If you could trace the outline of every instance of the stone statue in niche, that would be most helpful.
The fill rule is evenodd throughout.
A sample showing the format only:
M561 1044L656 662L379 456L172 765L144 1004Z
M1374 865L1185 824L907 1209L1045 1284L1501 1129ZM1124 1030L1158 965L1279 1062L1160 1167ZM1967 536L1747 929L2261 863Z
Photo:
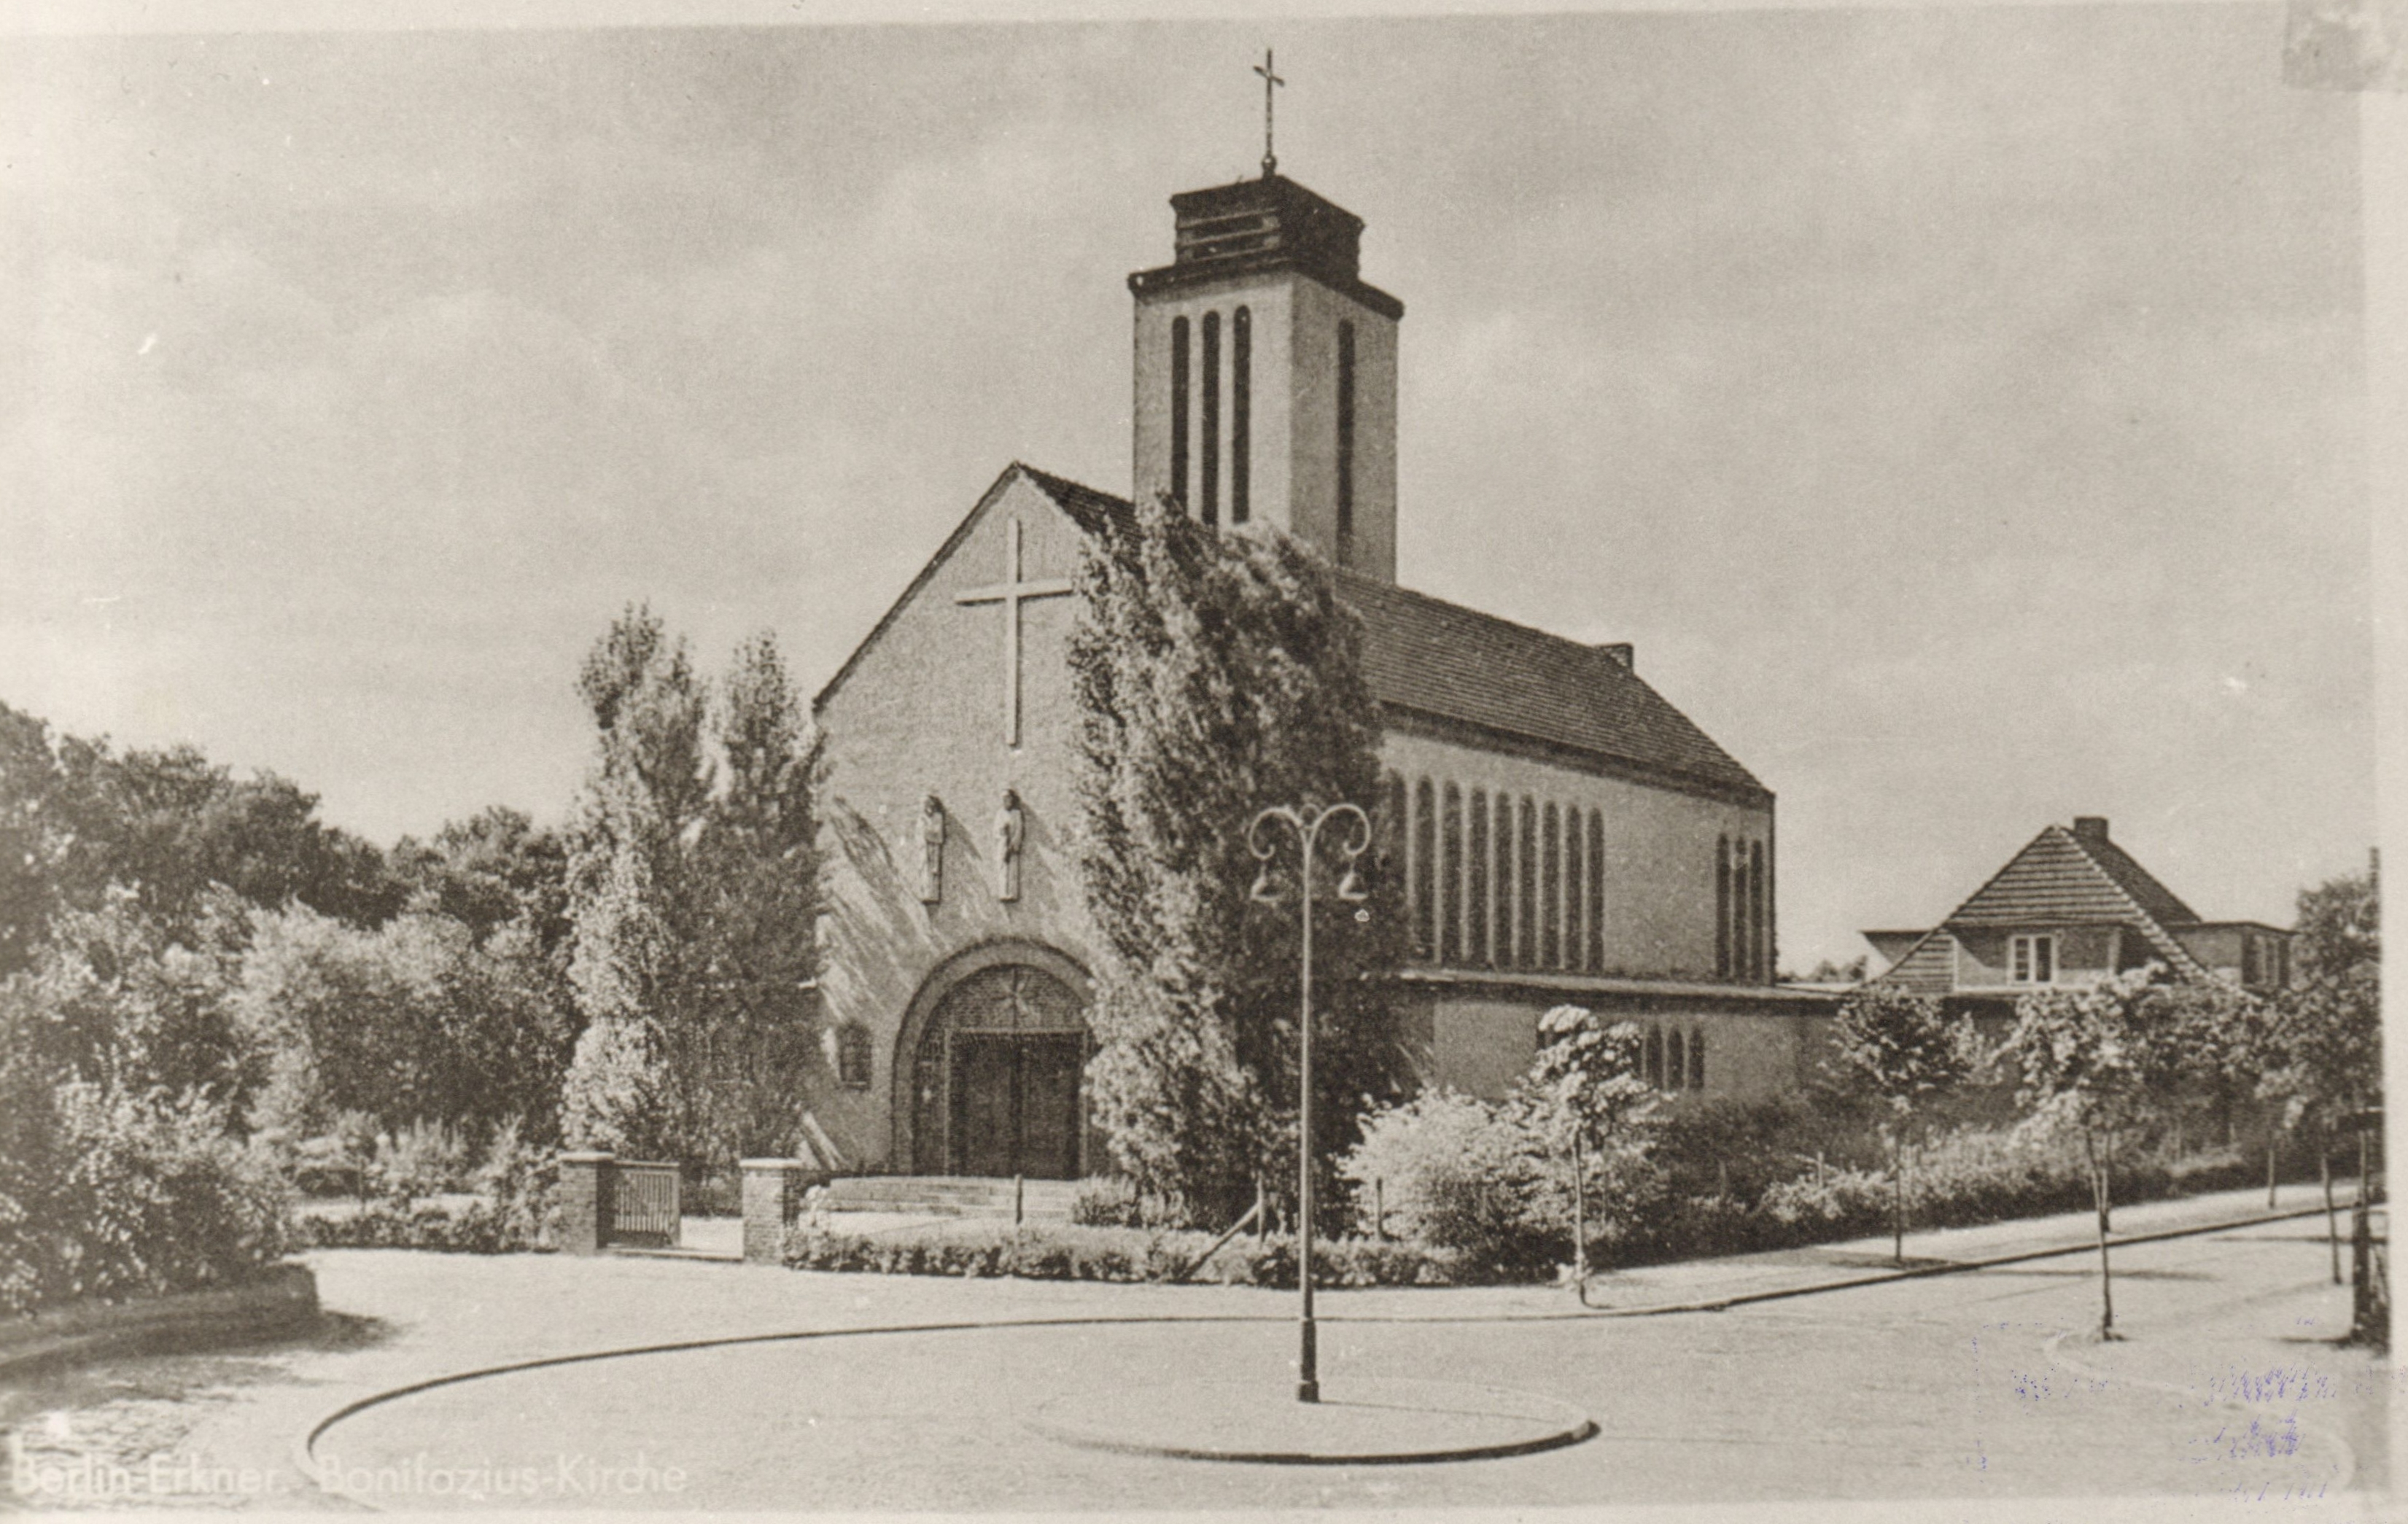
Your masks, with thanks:
M1016 900L1020 892L1021 862L1025 828L1021 801L1015 790L1007 787L996 823L998 843L998 899L1007 901Z
M923 855L921 894L924 903L936 904L941 899L943 856L947 829L946 812L939 797L931 792L924 797L920 821L920 838Z

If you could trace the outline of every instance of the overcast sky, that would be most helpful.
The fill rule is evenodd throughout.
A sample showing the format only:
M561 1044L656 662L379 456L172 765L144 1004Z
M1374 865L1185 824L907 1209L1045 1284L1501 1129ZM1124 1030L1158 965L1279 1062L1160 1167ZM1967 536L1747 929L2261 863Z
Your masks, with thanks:
M1279 50L1282 169L1366 218L1365 276L1403 301L1399 576L1408 584L1581 639L1635 640L1640 670L1778 793L1784 964L1855 956L1857 927L1929 925L2046 823L2091 812L2204 915L2287 922L2297 886L2361 865L2375 816L2355 102L2280 85L2280 8L2220 6L1632 15L1514 20L0 39L0 699L128 745L191 740L236 769L270 768L322 794L326 817L385 842L499 801L561 819L590 746L571 684L579 656L627 600L649 599L714 671L745 633L773 628L807 691L821 683L983 488L1013 458L1127 491L1129 271L1169 258L1168 194L1249 174L1260 151L1259 48Z

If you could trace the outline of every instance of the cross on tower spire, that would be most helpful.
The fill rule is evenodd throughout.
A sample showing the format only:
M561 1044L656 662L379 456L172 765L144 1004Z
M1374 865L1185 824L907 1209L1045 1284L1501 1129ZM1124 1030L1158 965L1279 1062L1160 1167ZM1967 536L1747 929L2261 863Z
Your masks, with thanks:
M1253 71L1265 79L1265 152L1262 162L1263 177L1268 179L1276 172L1276 158L1273 150L1273 127L1274 123L1273 91L1286 82L1274 73L1272 50L1267 47L1263 64L1254 66Z

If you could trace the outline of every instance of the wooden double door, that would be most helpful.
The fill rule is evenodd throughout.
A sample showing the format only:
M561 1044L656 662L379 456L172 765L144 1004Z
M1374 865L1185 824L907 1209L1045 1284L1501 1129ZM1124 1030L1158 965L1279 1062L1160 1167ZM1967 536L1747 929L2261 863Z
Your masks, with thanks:
M963 979L941 998L919 1043L913 1076L913 1166L919 1173L1059 1179L1080 1177L1084 1138L1083 1071L1090 1049L1082 999L1062 979L1027 963L987 966Z
M1079 1176L1084 1035L1077 1032L967 1031L951 1033L951 1112L952 1173L1073 1180Z

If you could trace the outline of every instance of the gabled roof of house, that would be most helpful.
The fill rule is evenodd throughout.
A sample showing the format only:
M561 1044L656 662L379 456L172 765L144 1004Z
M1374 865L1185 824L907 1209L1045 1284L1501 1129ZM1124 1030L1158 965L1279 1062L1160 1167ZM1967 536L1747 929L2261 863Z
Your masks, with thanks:
M1365 677L1379 703L1618 763L1635 769L1770 798L1763 784L1607 648L1584 644L1401 587L1342 570L1338 573L1340 596L1363 620ZM1093 530L1100 515L1128 512L1128 501L1047 473L1020 467L1076 520Z
M2102 821L2098 830L2077 832L2051 823L1880 978L1918 987L1930 976L1928 948L1946 945L1943 935L1958 928L2001 929L2057 926L2115 925L2135 927L2170 967L2187 975L2205 976L2207 971L2173 934L2173 928L2200 924L2196 913L2106 836Z

